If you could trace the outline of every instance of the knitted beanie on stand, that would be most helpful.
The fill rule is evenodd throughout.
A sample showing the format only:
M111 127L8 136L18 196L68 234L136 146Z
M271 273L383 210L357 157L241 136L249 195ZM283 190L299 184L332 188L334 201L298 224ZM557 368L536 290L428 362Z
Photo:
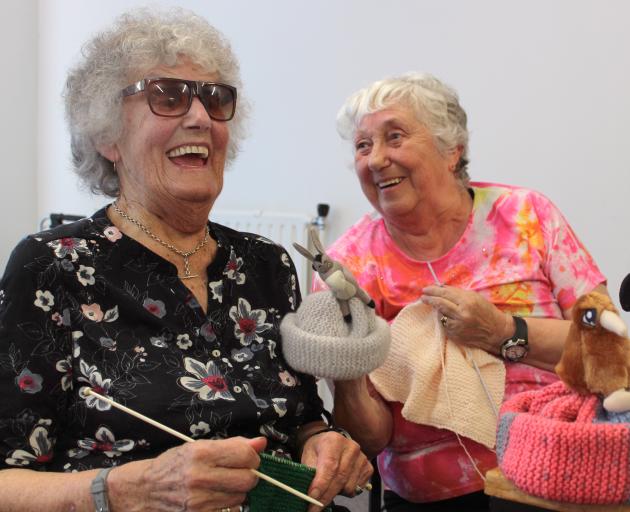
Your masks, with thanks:
M610 413L603 409L600 398L595 394L581 395L573 391L562 382L557 382L541 389L518 394L502 405L497 437L497 456L500 467L505 476L524 492L550 500L582 504L613 504L630 503L630 413Z
M330 291L320 291L306 296L296 312L286 314L280 326L284 356L289 365L296 370L315 376L337 380L347 380L357 378L370 372L382 364L388 353L390 342L389 326L386 321L376 316L373 309L368 307L355 297L349 301L352 319L350 323L345 322L336 299Z

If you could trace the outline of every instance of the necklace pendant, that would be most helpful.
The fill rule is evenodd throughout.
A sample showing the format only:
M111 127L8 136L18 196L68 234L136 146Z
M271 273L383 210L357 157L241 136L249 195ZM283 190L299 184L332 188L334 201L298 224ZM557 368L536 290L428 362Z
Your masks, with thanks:
M182 280L192 279L199 277L199 274L193 275L190 274L190 269L189 258L197 253L202 248L206 245L210 237L209 227L206 225L205 233L203 239L197 243L196 247L192 250L187 252L182 251L160 238L147 227L138 220L130 216L119 208L117 200L112 203L113 210L122 217L136 226L149 237L167 249L183 258L184 262L184 275L177 276Z

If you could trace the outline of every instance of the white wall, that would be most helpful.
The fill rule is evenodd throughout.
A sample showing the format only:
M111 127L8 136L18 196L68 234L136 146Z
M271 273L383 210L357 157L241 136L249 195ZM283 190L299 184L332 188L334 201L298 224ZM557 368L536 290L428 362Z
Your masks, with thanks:
M37 227L36 219L38 206L36 190L37 152L37 2L33 0L26 0L18 2L6 2L2 8L4 22L0 35L0 46L3 50L2 79L0 79L0 99L2 106L2 122L0 122L0 150L3 160L0 170L1 189L0 216L1 233L0 240L0 274L5 265L11 250L26 233L33 232Z
M368 208L350 168L350 148L337 137L333 121L339 105L355 89L383 76L413 70L430 71L456 88L469 115L471 134L471 174L474 179L523 185L543 191L559 206L609 278L609 287L616 300L621 279L630 271L630 215L625 201L630 191L628 151L630 108L629 23L630 3L625 0L478 0L473 2L450 0L344 0L301 1L297 0L211 2L190 0L177 3L204 15L227 35L241 58L246 93L255 105L250 137L228 177L217 208L255 208L312 213L318 201L332 204L329 241L335 238ZM59 95L67 68L76 59L82 42L127 6L142 4L136 1L87 2L79 0L40 0L38 217L57 211L89 213L106 201L78 191L69 168L69 150Z

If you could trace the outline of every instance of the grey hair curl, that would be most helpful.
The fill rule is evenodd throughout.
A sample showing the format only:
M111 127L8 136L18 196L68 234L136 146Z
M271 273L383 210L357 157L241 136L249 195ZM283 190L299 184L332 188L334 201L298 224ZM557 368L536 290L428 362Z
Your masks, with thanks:
M413 72L377 81L351 95L340 109L337 116L337 129L342 138L351 140L363 116L394 106L404 106L412 109L418 121L424 125L432 133L439 150L444 154L461 146L462 153L454 174L466 186L470 179L467 171L469 134L467 128L467 114L461 106L456 92L430 74Z
M64 92L66 116L70 131L72 156L75 171L81 180L92 192L114 197L119 194L119 180L112 163L97 151L97 146L115 143L122 134L122 98L120 91L132 81L142 78L144 73L157 66L176 66L183 56L207 72L217 74L219 80L237 88L239 93L236 114L230 122L230 140L227 152L227 164L231 163L238 152L239 145L245 134L245 122L249 108L242 95L239 63L228 42L223 35L203 18L189 11L178 8L162 11L153 9L141 8L122 14L111 28L98 34L84 45L81 60L68 74Z

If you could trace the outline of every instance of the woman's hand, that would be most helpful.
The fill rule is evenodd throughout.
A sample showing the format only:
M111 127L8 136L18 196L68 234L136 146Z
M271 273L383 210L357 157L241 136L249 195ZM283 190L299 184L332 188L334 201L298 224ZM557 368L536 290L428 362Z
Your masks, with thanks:
M448 338L457 343L479 347L493 354L497 354L503 341L513 335L515 327L511 316L502 312L495 306L478 293L449 286L430 286L423 289L422 302L436 308L440 316L446 318L442 321Z
M349 496L354 496L369 480L373 472L372 466L355 441L348 439L337 432L327 431L313 436L307 439L302 450L302 463L316 468L316 473L307 494L327 505L340 493ZM311 504L308 512L313 512L321 509Z
M113 470L108 479L109 495L113 510L148 511L212 511L232 507L237 507L244 502L246 495L257 483L257 478L250 469L257 469L261 461L258 455L266 446L266 438L247 439L238 437L225 440L200 440L170 449L154 459L129 463Z

